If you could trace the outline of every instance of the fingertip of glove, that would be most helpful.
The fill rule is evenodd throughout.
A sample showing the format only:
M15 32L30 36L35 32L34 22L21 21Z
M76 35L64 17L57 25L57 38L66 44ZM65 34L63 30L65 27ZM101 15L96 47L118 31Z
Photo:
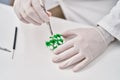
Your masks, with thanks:
M63 65L59 65L60 70L61 69L65 69L65 68Z
M67 37L68 33L68 31L64 32L60 34L64 37Z
M59 50L57 49L52 52L56 55L60 54L59 53Z
M53 58L52 61L52 62L57 63L57 58Z
M48 11L47 12L47 13L49 17L52 16L52 13Z
M81 69L76 68L73 68L73 72L77 72Z

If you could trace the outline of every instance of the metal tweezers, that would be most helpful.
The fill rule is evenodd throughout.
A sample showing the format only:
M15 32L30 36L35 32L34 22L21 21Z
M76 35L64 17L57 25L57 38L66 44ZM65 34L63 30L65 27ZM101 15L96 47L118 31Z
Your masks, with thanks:
M50 31L51 35L53 35L52 27L50 21L46 23L48 24ZM42 6L45 12L47 13L47 11L45 5L45 0L41 0L42 2Z

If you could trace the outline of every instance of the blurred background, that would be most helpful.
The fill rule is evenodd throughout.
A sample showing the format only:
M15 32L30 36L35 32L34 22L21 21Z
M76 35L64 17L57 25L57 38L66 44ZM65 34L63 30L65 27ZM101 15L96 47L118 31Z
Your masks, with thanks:
M0 0L0 4L1 3L9 5L13 5L14 0Z

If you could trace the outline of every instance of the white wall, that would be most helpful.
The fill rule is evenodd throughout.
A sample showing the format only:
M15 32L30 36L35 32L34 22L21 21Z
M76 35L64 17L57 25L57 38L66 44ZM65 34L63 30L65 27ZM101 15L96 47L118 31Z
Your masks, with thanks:
M10 4L10 0L0 0L0 3L9 4Z

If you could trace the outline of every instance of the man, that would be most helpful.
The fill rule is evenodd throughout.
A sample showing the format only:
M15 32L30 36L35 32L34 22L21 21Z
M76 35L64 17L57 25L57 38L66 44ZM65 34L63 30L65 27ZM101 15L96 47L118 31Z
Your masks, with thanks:
M54 52L57 55L53 58L53 62L57 62L55 63L61 62L60 64L60 68L66 68L72 66L73 66L73 71L78 71L87 65L93 60L105 51L111 42L113 42L115 39L120 40L120 0L47 0L46 3L49 12L44 11L43 7L41 4L41 0L16 0L14 4L14 8L16 13L20 20L26 23L32 23L36 25L40 25L45 22L48 22L49 20L49 16L51 16L51 12L53 16L57 16L59 17L66 18L66 19L84 24L94 26L91 28L83 28L75 29L67 31L62 34L64 38L70 38L72 35L72 38L56 49Z

